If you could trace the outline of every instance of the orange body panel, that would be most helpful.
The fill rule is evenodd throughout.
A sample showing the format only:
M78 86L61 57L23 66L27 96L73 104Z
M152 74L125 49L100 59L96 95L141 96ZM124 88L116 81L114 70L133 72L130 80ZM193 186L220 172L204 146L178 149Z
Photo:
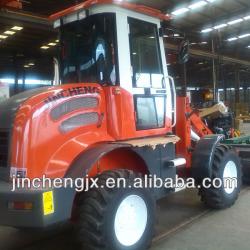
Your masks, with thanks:
M118 149L109 153L103 157L101 159L91 170L89 173L89 176L95 176L99 173L106 172L104 171L118 169L116 168L121 167L125 169L132 170L139 173L145 174L149 174L147 166L145 162L134 152L128 149Z
M109 116L108 123L108 133L113 136L115 140L124 140L152 136L163 135L167 133L172 131L171 126L171 120L166 117L165 127L163 128L147 130L136 130L136 120L135 122L136 117L134 105L133 95L123 89L119 87L108 87L103 89L106 94L107 110L108 118Z
M124 8L138 12L147 15L158 18L162 20L170 20L170 16L165 14L158 10L145 6L132 3L124 2L126 1L110 0L88 0L81 3L79 4L59 12L52 15L50 17L51 20L55 20L69 14L82 9L86 9L90 7L95 5L108 4L115 4Z
M0 0L0 5L1 9L3 7L15 8L18 9L22 9L22 2L18 0Z
M206 125L201 119L199 115L199 111L191 111L193 110L189 107L188 113L189 111L190 113L190 118L192 126L195 132L201 137L208 135L214 134L213 133Z
M175 132L177 136L181 138L181 140L177 143L176 148L176 154L180 156L185 158L187 162L186 167L189 168L191 167L191 153L190 148L191 150L191 124L189 119L187 118L186 114L189 107L189 105L188 98L184 97L177 97L177 123L175 128Z
M133 95L118 87L102 87L97 84L71 84L48 88L49 90L30 98L22 104L18 111L14 122L12 140L12 150L11 166L17 168L28 168L27 177L31 178L41 177L45 174L48 178L63 177L70 165L77 156L89 147L101 142L110 142L157 135L162 135L171 131L170 125L171 121L166 120L166 127L158 129L136 131L134 109ZM79 97L94 97L98 99L99 103L97 107L93 109L86 108L73 111L64 115L59 120L52 120L51 115L52 109L71 99L81 98ZM62 133L59 128L64 121L76 115L93 112L99 113L100 118L103 113L103 120L98 124L83 126L67 133ZM92 93L82 91L75 95L71 96L64 94L70 89L71 91L78 88L85 89L91 88L96 90ZM127 159L124 155L120 160ZM109 164L111 168L115 164ZM108 164L103 165L108 166Z
M190 103L189 98L185 97L177 97L177 122L175 131L177 136L178 136L182 139L177 143L176 148L177 155L181 155L180 156L185 158L187 162L186 167L189 168L191 167L192 148L191 133L191 127L195 133L202 138L204 136L213 134L211 130L207 127L198 114L190 107Z

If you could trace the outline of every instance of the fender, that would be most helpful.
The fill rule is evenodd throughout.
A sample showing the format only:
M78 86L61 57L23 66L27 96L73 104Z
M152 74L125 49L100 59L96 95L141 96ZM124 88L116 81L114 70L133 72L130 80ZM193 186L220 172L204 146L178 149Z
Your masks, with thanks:
M206 178L211 178L212 172L212 165L213 163L215 150L218 144L224 139L224 135L207 135L209 136L205 136L198 142L192 155L192 167L191 174L198 184L200 184L203 179Z
M150 147L146 145L145 146L137 147L127 142L108 142L93 145L88 149L80 154L73 162L64 177L73 179L82 178L88 175L92 177L101 169L103 173L107 170L119 167L116 163L121 164L120 167L127 169L136 170L143 174L149 174L163 179L168 178L175 178L176 174L176 168L171 167L167 167L166 163L169 161L174 159L175 153L175 147L173 143L169 143L165 146L161 145L157 145L156 148ZM162 188L152 190L154 191L155 198L159 199L166 196L166 194L173 191L171 188ZM122 150L132 153L134 155L126 155L125 158L121 157ZM122 162L123 159L126 162ZM98 164L99 160L101 164Z
M161 145L157 145L156 148L145 146L138 147L134 146L128 142L109 142L96 144L92 146L80 154L72 163L70 167L66 173L64 177L69 178L75 179L81 177L85 177L88 173L94 174L90 171L92 171L94 166L96 166L99 160L103 160L107 156L114 157L114 161L108 163L112 167L116 167L115 161L120 161L125 160L125 163L120 162L125 168L129 168L131 162L133 169L137 168L137 171L147 174L155 175L163 178L175 176L176 172L176 169L166 167L166 161L175 159L175 147L173 143L169 143L165 146ZM134 156L130 155L132 158L125 154L125 159L119 155L119 149L126 150L127 148L130 152L135 154ZM115 151L115 154L111 156L109 154ZM107 160L105 165L103 166L107 165Z
M131 146L127 144L117 143L102 143L88 149L78 156L73 162L71 166L65 175L65 178L71 178L73 179L86 176L97 161L110 152L116 149L123 148L127 148L131 147Z

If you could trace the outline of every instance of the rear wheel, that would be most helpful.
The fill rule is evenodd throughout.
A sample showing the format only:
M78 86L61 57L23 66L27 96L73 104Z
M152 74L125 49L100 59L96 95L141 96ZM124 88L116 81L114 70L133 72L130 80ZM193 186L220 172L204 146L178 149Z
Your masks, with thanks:
M221 209L229 207L233 205L237 199L241 188L241 184L242 174L241 165L239 157L237 156L233 149L225 145L218 145L215 152L214 159L212 167L212 176L211 180L216 185L212 185L209 188L201 187L200 191L201 199L208 207L217 209ZM221 182L222 186L218 187Z
M109 171L98 176L98 180L99 188L92 189L87 193L83 193L80 199L79 210L80 214L79 225L79 231L80 241L84 249L89 250L140 250L147 249L150 245L153 236L155 219L155 202L151 194L150 190L141 188L141 189L132 188L134 180L139 177L134 172L126 170L117 170L115 171ZM107 188L106 183L109 178L115 179L122 178L126 181L126 187L111 189Z

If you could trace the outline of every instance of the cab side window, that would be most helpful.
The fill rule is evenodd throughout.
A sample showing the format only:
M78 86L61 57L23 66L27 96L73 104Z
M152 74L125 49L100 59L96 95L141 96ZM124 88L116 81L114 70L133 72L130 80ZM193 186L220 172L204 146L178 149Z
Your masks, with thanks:
M155 129L164 127L165 121L165 105L166 107L165 97L159 96L146 97L144 96L135 96L136 115L137 125L136 123L137 130Z
M131 18L128 19L130 30L130 42L131 58L133 73L133 83L134 87L143 88L163 88L163 73L160 52L159 39L157 25L139 20Z

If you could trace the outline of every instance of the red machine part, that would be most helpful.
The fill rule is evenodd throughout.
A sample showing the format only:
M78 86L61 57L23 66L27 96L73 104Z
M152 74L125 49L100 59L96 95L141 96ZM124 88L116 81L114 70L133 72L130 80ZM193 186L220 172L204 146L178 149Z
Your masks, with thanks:
M20 0L0 0L0 8L7 7L19 9L22 9L22 4Z
M187 118L186 113L190 106L188 100L188 98L184 97L177 97L177 123L175 128L175 132L177 136L181 138L181 140L177 143L176 148L176 154L181 156L185 158L187 162L186 167L189 168L191 167L191 124L190 119Z
M193 110L190 106L190 102L188 97L177 97L177 122L175 130L176 135L180 137L182 139L177 143L176 147L176 151L177 155L179 155L185 158L187 162L186 167L189 168L191 167L192 147L191 130L196 133L199 137L203 137L207 135L213 134L212 132L206 125L202 120L199 115L199 111Z
M61 11L50 16L50 20L55 20L61 18L61 17L72 13L80 9L86 9L94 5L111 4L115 4L122 7L126 9L132 10L137 12L164 20L169 21L171 18L171 16L167 14L162 13L160 10L155 9L145 6L124 1L110 0L87 0L74 6L67 9Z
M192 110L190 106L190 104L188 104L187 107L187 115L190 120L193 131L200 137L203 137L207 135L213 134L213 133L206 125L202 120L199 115L199 111L197 110Z

